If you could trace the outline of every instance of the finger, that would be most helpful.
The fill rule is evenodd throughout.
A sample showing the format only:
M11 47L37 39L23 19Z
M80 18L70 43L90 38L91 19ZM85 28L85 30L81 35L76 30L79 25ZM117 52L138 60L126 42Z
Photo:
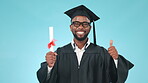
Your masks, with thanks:
M118 55L116 53L113 53L109 54L113 57L116 57L117 59Z
M110 53L111 56L114 56L114 53Z
M53 61L49 61L49 64L53 64L55 62Z
M53 59L57 58L55 57L57 56L53 56Z
M110 48L113 44L113 40L110 40Z
M115 53L115 51L113 50L108 51L109 55L111 53Z
M52 61L54 59L50 58L46 58L46 61Z
M51 51L45 54L47 55L51 55L56 56L58 54L55 52L51 52Z
M54 58L53 55L49 55L44 57L48 60L52 60Z
M50 52L51 53L47 53L45 57L46 58L54 58L52 57L56 55L55 54Z
M50 51L45 54L48 55L49 55L53 52Z
M45 58L52 58L54 56L52 55L46 55Z
M51 52L46 53L46 55L54 55L54 52L53 52L49 51Z
M116 55L112 56L114 60L115 59L118 59L118 56L114 56Z
M113 50L113 46L112 46L108 48L108 51Z
M112 46L108 48L108 52L110 50L115 50L115 46Z
M117 50L115 49L107 51L113 53L118 54Z

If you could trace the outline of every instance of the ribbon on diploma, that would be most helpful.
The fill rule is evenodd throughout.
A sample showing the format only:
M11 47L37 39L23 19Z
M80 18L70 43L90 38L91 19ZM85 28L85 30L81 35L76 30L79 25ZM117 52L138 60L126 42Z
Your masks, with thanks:
M55 41L58 41L54 39L49 43L48 42L48 47L50 50L51 46L55 46Z

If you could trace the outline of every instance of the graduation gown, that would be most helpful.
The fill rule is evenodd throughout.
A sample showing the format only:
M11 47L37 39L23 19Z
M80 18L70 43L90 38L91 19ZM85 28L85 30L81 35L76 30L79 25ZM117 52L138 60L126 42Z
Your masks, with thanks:
M117 70L118 78L117 83L124 83L126 81L128 74L129 70L135 65L133 64L129 61L124 58L123 56L119 55L118 61L118 65Z
M118 76L117 72L119 72L115 66L115 64L112 58L108 53L107 50L102 47L98 46L95 46L95 45L91 43L88 47L83 54L80 64L79 66L76 54L73 49L71 44L69 44L63 47L57 49L57 51L56 51L58 55L57 56L56 62L50 73L50 76L48 80L47 77L47 71L48 71L47 67L47 63L45 62L41 63L41 67L37 72L37 76L40 83L116 83L118 79L119 83L118 77L122 77L123 76ZM123 68L129 63L125 61L127 60L123 60L123 63L128 63L126 64L122 64ZM125 76L127 76L127 74L126 72L123 80L124 82L125 80ZM128 69L130 68L125 68L126 71L130 70ZM124 72L125 71L121 72L124 73ZM120 68L119 69L120 71ZM122 81L122 78L121 79Z

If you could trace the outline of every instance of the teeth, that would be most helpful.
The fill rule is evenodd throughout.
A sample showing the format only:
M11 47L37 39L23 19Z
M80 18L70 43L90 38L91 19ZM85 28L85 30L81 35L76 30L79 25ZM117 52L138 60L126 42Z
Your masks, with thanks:
M85 32L76 32L79 34L83 34Z

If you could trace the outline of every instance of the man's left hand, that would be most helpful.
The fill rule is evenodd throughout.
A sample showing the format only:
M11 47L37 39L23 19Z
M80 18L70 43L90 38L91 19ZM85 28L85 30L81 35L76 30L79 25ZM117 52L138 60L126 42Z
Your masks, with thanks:
M118 52L115 47L114 45L113 47L113 40L110 40L110 47L108 49L108 53L111 55L113 59L118 59Z

